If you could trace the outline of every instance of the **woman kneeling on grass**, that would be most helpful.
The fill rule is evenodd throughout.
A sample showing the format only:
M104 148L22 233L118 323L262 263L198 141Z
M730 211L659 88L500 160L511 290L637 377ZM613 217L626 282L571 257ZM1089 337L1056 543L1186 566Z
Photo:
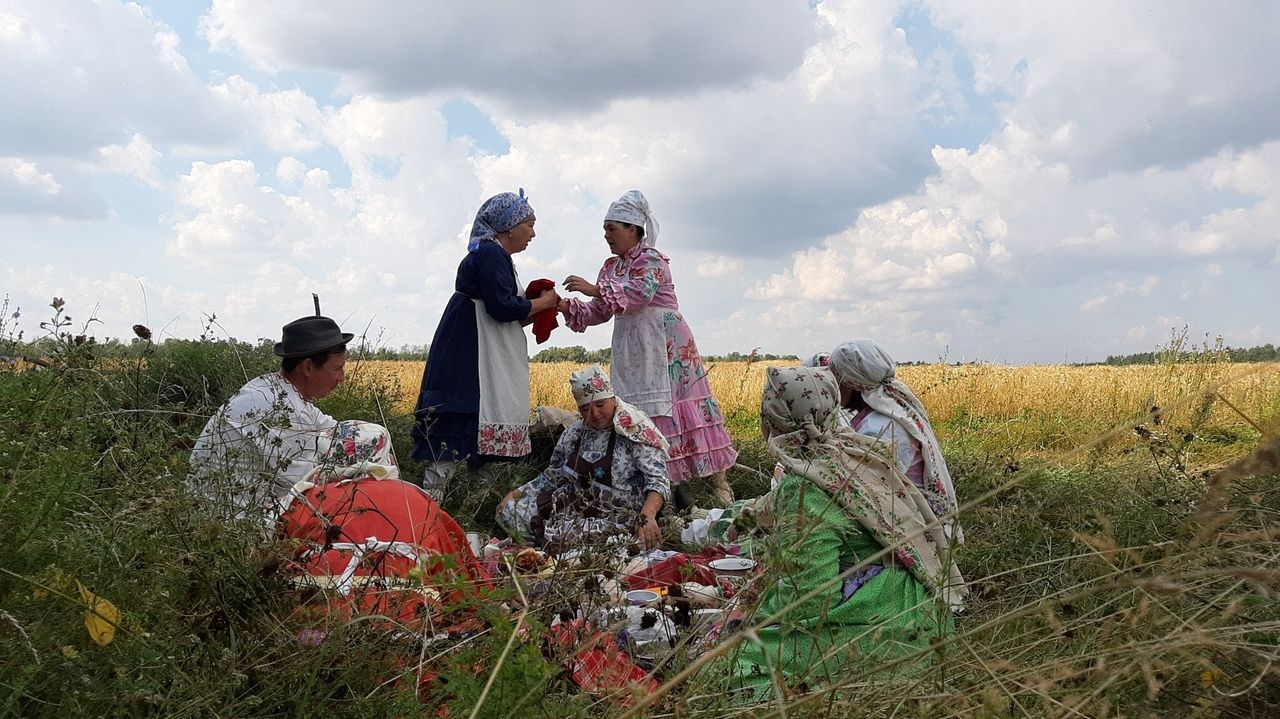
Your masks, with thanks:
M667 441L645 413L617 398L603 369L597 365L573 374L569 381L582 418L560 436L548 467L530 482L508 494L497 508L497 521L511 534L558 551L576 545L607 540L610 536L634 534L647 550L657 546L660 537L655 517L670 498L670 481L667 471Z
M951 559L949 543L925 496L868 438L840 425L838 415L839 390L831 374L822 368L768 368L761 406L761 429L785 473L773 496L776 555L768 558L770 576L778 579L763 592L755 617L759 641L744 640L735 668L740 683L767 697L775 684L832 684L848 678L860 661L873 660L864 667L877 670L888 660L925 652L933 638L953 632L951 609L959 606L966 591L963 578Z
M296 559L302 573L293 581L301 590L315 592L322 605L340 621L356 614L381 615L414 632L427 627L433 632L479 627L464 606L491 584L487 573L472 553L461 528L423 489L401 480L387 428L371 423L346 420L337 424L329 453L293 490L290 502L277 524L281 536L297 541Z

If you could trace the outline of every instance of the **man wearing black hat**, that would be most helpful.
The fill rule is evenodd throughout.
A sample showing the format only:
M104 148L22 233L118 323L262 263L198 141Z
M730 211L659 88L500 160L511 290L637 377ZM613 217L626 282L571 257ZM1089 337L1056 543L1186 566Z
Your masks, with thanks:
M276 344L273 352L281 358L281 369L249 381L210 418L192 450L188 481L194 492L214 502L219 513L241 518L255 516L271 524L290 491L327 451L330 434L337 422L312 403L330 394L344 379L347 344L354 336L343 332L331 318L316 315L301 318L283 326L282 341Z

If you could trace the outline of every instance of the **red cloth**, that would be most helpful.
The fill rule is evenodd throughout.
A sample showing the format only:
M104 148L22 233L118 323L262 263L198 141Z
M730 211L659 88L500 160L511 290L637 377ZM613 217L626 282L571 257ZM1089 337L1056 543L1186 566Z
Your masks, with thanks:
M323 592L330 610L345 618L357 613L388 616L403 623L421 622L425 613L434 614L436 623L474 624L469 612L453 613L457 606L475 598L492 585L489 575L472 553L460 525L419 487L399 480L369 478L321 485L307 489L280 517L278 528L282 535L299 541L297 560L301 568ZM348 568L355 553L351 545L363 545L369 540L401 543L421 560L417 562L392 549L367 551L354 570L355 579L349 592L343 595L333 586Z
M533 333L538 344L544 343L549 337L552 331L559 326L556 308L550 308L542 311L535 315L533 325ZM527 299L535 299L547 291L555 289L555 282L549 279L542 278L530 282L525 293Z
M699 556L691 556L684 554L676 554L634 574L629 574L624 577L630 589L641 589L651 587L660 587L687 582L693 582L714 587L717 583L715 572L705 563L710 560Z
M582 690L594 695L614 697L623 707L629 705L631 697L655 692L658 688L657 681L633 662L619 647L611 636L595 629L580 618L549 628L547 636L552 648L557 655L568 654L564 659L569 667L571 681Z

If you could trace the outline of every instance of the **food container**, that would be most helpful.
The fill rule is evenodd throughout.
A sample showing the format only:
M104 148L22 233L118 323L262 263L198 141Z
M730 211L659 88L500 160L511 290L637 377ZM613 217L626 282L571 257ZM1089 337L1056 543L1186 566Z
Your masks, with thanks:
M710 567L717 575L729 577L746 577L753 571L756 566L756 561L743 557L724 557L719 559L713 560L708 563Z
M655 591L641 589L628 591L624 596L627 603L636 606L653 606L659 601L660 595Z

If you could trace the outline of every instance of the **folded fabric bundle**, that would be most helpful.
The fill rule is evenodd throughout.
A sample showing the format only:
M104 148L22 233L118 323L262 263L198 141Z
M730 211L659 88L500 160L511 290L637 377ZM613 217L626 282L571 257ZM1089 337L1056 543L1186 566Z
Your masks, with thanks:
M542 344L548 339L552 331L559 326L556 308L551 308L542 311L535 315L533 325L533 332L537 343ZM546 291L555 289L555 282L549 279L543 278L532 281L528 286L525 293L526 298L532 300L540 296Z

